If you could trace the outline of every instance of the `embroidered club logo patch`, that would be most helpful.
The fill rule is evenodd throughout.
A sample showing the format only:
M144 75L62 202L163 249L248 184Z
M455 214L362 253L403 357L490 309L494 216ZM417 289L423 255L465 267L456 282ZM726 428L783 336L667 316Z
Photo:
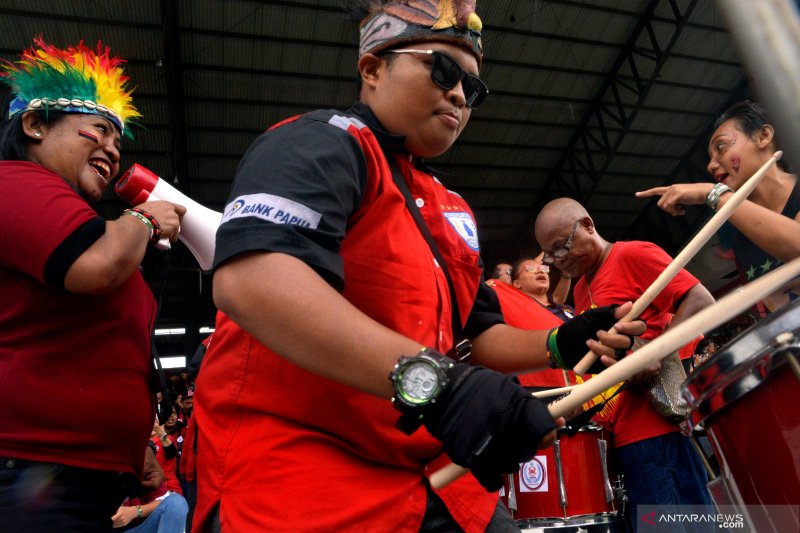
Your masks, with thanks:
M471 216L465 212L446 212L444 215L446 219L470 248L479 252L479 244L477 227Z

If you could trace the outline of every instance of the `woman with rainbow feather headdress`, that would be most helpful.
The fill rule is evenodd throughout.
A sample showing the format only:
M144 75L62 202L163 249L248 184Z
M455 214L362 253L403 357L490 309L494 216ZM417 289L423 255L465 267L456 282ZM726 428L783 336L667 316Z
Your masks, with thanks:
M154 411L149 389L152 367L149 336L155 316L155 301L138 269L149 242L155 238L176 239L185 208L166 202L147 202L127 211L115 221L104 220L91 207L119 171L120 142L137 116L119 58L111 57L109 48L99 43L94 51L81 44L60 50L40 39L15 62L0 63L0 77L11 90L0 121L0 287L0 463L0 531L112 531L111 518L125 495L126 484L142 475L144 451L152 428ZM122 400L109 405L111 395Z

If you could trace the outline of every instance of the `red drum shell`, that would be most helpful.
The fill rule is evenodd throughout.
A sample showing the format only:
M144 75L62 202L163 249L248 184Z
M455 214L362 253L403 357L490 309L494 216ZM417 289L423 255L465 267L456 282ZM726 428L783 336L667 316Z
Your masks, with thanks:
M589 425L573 435L563 435L557 440L558 444L539 451L534 459L522 465L520 471L513 476L514 490L511 496L507 483L503 502L508 503L509 496L516 501L516 510L511 512L517 521L560 520L585 516L606 515L616 512L611 484L605 465L605 452L601 453L601 448L606 446L602 429ZM558 462L559 454L566 505L562 505L559 487Z
M792 359L797 360L800 352L800 302L795 302L764 319L737 337L697 368L682 385L682 392L692 409L690 419L697 428L705 429L717 457L722 474L732 487L734 502L744 511L744 506L749 506L751 518L758 523L758 516L774 515L776 510L763 507L773 505L792 506L790 520L799 525L798 506L800 502L800 410L796 407L800 395L800 376L792 368ZM716 502L723 505L730 502Z

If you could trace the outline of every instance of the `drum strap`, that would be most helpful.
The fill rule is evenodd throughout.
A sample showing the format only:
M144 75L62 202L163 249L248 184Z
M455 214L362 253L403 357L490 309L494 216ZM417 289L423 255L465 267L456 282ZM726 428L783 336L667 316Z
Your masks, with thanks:
M444 275L447 282L451 306L452 331L454 347L448 355L459 361L467 360L471 351L471 344L466 338L463 329L454 285L446 263L433 236L415 202L411 192L398 165L393 156L390 153L387 157L394 181L404 198L406 206L413 218L420 232L425 239Z

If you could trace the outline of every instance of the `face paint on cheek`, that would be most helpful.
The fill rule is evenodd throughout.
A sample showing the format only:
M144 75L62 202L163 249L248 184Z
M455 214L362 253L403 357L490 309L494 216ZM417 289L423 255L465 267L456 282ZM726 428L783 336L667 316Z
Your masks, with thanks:
M95 143L95 144L99 144L99 138L95 135L91 133L87 132L83 130L78 130L78 135L91 141Z
M741 162L739 156L733 155L731 158L731 162L733 170L737 172L739 171Z

